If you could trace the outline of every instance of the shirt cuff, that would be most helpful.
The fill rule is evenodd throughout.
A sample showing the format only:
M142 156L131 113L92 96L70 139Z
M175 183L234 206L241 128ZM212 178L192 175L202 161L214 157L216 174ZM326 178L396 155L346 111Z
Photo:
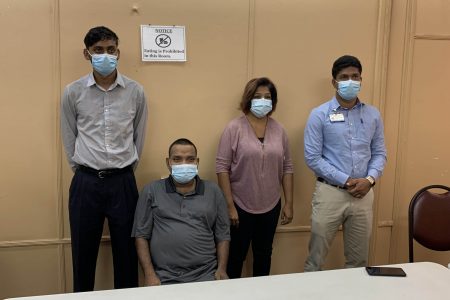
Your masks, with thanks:
M347 181L349 177L350 176L342 172L337 172L335 176L335 179L339 185L344 186Z
M369 170L367 175L372 177L372 179L373 177L375 181L377 180L379 176L378 175L378 171L374 169L370 169L372 170Z

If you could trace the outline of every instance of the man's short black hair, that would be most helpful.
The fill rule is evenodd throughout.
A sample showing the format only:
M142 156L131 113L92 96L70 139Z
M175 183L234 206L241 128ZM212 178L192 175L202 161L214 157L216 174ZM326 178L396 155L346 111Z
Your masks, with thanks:
M107 40L112 40L116 42L116 46L120 42L118 37L113 31L106 27L102 26L98 26L98 27L91 28L86 35L84 39L84 43L86 47L87 48L92 47L91 46L100 41Z
M195 156L197 156L197 149L195 145L189 140L185 138L180 138L176 140L169 146L169 152L168 150L169 156L170 159L172 147L176 145L189 145L193 146L193 147L195 151Z
M355 57L350 55L346 55L339 57L334 63L332 69L332 75L335 80L337 75L341 70L342 70L348 67L354 67L358 69L360 74L362 73L362 66L358 58Z

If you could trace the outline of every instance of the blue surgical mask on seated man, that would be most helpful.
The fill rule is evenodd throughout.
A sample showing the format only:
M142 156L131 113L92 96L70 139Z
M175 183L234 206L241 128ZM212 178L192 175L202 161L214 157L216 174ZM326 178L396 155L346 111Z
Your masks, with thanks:
M258 118L261 118L265 116L271 111L272 111L272 100L270 99L266 99L262 98L260 99L252 99L251 102L251 107L250 111Z
M338 94L345 100L350 101L356 98L360 90L361 85L361 81L347 80L345 81L339 81L338 84Z
M197 164L180 164L178 165L172 165L171 168L171 174L173 178L177 183L184 184L190 182L198 173L198 168Z
M88 52L92 58L91 62L94 69L103 76L106 76L110 74L116 69L118 60L117 61L117 56L105 53L103 54L91 54Z

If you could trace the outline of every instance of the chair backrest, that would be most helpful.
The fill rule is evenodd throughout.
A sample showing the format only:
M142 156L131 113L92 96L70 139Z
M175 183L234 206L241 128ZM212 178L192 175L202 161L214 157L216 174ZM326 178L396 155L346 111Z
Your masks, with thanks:
M413 240L415 239L418 243L427 248L438 251L445 251L450 250L450 188L442 185L430 185L421 189L415 194L411 200L409 208L409 258L410 262L414 262L413 251ZM428 191L431 189L442 189L448 191L440 194Z

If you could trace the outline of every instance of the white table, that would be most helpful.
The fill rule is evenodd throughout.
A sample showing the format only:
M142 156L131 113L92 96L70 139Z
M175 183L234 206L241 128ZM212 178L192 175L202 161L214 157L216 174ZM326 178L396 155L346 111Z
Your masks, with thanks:
M438 264L426 262L402 264L394 265L402 267L407 274L407 277L374 277L367 274L364 268L347 269L305 273L290 274L207 282L127 289L98 291L85 293L77 293L19 298L14 299L33 300L111 299L124 299L128 300L141 299L149 300L158 299L168 300L173 299L194 300L238 300L242 299L249 300L272 299L361 299L367 300L372 299L385 300L389 299L412 300L450 299L450 270Z

